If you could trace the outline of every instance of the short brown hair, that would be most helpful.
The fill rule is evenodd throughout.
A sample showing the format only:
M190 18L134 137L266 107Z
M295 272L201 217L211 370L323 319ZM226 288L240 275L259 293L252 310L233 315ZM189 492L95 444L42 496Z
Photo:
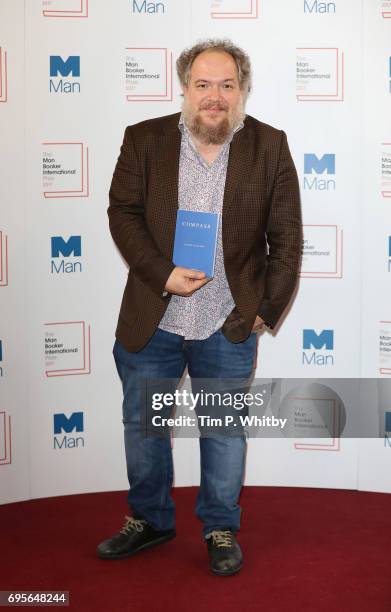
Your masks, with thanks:
M235 45L228 39L206 39L183 51L178 58L176 64L178 77L181 85L187 87L189 83L191 66L198 55L205 51L212 50L226 52L232 56L237 66L240 89L245 90L249 93L251 86L251 65L249 57L243 50Z

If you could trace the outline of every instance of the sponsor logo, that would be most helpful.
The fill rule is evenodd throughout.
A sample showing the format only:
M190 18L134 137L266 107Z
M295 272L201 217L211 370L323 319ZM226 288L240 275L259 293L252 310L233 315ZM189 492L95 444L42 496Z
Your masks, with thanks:
M381 191L382 197L387 198L391 198L391 142L382 142L381 161Z
M3 347L2 340L0 340L0 362L3 362ZM1 364L0 367L0 377L3 377L3 368Z
M139 102L146 101L172 101L173 97L172 68L172 53L166 48L126 48L125 59L125 93L127 101Z
M11 464L12 460L11 428L11 417L4 411L0 411L0 465L6 465Z
M42 0L42 13L44 17L57 18L84 18L88 17L88 0Z
M343 232L335 225L308 225L303 225L304 236L303 240L301 270L300 275L305 278L342 278L343 274L342 258L343 248Z
M0 230L0 287L4 286L8 286L8 237L4 232Z
M298 101L317 101L340 102L344 100L344 54L339 48L326 47L318 48L313 47L309 48L297 48L296 67L296 97Z
M43 194L45 198L64 198L85 197L89 197L89 159L88 148L83 142L44 142L42 152L42 162Z
M138 14L165 14L165 4L162 2L148 2L145 0L131 0L132 8L133 13Z
M90 326L84 321L67 321L65 322L45 323L44 353L45 357L45 373L48 378L54 377L76 375L91 374Z
M7 64L7 53L5 49L0 45L0 102L7 102L8 96L8 85Z
M391 272L391 236L388 236L388 272Z
M75 258L81 258L81 236L70 236L68 240L66 240L60 236L53 236L51 239L51 274L67 274L79 272L82 272L82 263Z
M325 14L336 13L336 6L335 2L321 2L318 0L304 0L304 13Z
M320 175L335 175L335 154L327 153L319 157L313 153L306 153L304 156L304 177L303 186L305 190L326 191L335 190L336 186L335 179L327 178L320 178Z
M304 365L321 366L334 366L334 356L332 352L334 349L334 330L326 329L318 333L313 329L303 329L303 340L302 363Z
M391 321L382 320L380 321L379 338L379 370L380 374L387 375L391 375Z
M65 60L60 56L50 56L50 69L49 92L54 93L66 93L64 94L80 93L80 82L77 80L80 76L80 56L70 56ZM60 77L72 77L66 80Z
M67 434L84 432L84 416L83 412L74 412L69 417L62 413L53 414L53 425L54 435L53 446L55 450L64 449L68 449L84 447L85 444L85 440L83 436L72 436Z
M257 19L259 15L259 0L211 0L211 17L215 19Z

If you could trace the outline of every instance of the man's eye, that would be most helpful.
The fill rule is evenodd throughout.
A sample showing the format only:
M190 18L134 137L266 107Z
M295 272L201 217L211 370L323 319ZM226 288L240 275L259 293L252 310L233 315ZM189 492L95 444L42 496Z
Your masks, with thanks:
M206 83L201 83L197 85L197 88L204 89L208 86L207 85Z
M233 89L233 85L229 84L224 84L224 89Z

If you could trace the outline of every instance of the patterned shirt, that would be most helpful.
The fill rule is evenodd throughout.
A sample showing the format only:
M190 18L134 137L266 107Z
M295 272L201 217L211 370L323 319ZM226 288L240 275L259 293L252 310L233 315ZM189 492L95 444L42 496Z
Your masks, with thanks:
M199 340L207 338L220 328L235 305L227 280L224 267L222 236L222 211L225 185L230 145L234 133L243 127L242 121L224 144L214 162L209 166L199 153L191 138L191 135L181 116L179 125L182 135L179 165L178 208L194 211L215 212L220 214L218 229L214 275L213 279L196 291L190 296L186 297L173 294L165 313L160 323L159 328L182 336L186 339L194 339Z

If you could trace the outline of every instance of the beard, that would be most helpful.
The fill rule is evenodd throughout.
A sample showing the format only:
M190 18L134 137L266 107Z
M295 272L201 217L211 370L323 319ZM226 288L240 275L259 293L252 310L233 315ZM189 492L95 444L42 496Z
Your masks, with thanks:
M226 141L233 131L243 120L245 116L243 101L241 99L236 107L229 111L229 106L222 102L217 103L212 101L202 103L199 107L198 111L193 110L185 98L182 107L182 112L185 123L192 135L199 140L202 144L207 145L211 144L220 145ZM226 115L215 125L210 125L205 123L199 111L203 110L207 110L212 107L221 110L228 111Z

